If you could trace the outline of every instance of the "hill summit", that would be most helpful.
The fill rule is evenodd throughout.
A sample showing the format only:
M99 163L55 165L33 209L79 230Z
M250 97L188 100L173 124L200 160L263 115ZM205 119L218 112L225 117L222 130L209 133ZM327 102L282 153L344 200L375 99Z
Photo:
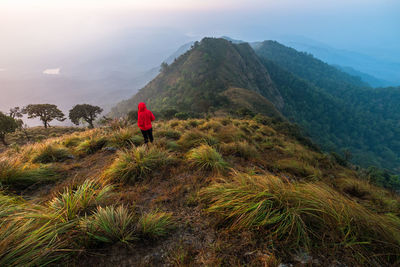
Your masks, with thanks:
M226 110L243 107L250 107L256 111L267 115L280 116L278 109L284 106L283 99L272 80L267 70L261 63L254 51L248 43L234 44L224 39L205 38L200 42L196 42L190 50L182 55L169 65L164 65L159 75L130 99L122 102L113 109L113 115L125 114L129 111L135 109L138 103L143 101L155 109L160 110L173 107L180 111L203 113L218 110Z

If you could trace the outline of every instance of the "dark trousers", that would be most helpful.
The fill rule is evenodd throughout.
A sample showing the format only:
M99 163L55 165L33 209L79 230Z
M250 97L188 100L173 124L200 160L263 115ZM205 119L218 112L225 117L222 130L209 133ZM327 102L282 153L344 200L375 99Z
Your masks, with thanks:
M142 134L143 135L145 144L147 144L150 139L151 144L153 141L152 127L151 129L144 131L145 130L141 130Z

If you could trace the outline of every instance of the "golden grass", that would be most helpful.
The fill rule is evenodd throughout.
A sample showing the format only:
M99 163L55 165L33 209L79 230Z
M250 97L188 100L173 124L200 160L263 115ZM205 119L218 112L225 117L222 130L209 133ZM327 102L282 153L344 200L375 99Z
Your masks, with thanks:
M105 171L104 176L105 180L109 180L109 181L126 183L129 182L134 182L140 179L144 179L149 177L154 171L161 168L167 164L171 159L166 152L156 147L149 148L142 146L140 147L134 147L128 150L120 151L118 152L118 156L111 166Z
M174 228L174 223L172 219L172 213L168 213L155 210L147 213L141 214L143 215L139 218L138 225L138 232L143 236L147 238L154 239L159 238L165 236L168 232Z
M92 216L84 218L81 222L81 226L86 232L89 236L99 241L108 243L112 243L119 242L126 243L134 241L138 239L136 236L136 222L137 220L135 214L128 209L127 207L121 206L116 207L112 206L102 207L98 206L96 212Z
M257 159L259 157L259 153L255 147L247 142L248 141L239 141L241 142L226 143L221 145L220 148L223 154L226 155L230 155L241 158L247 160L253 159Z
M356 202L342 195L324 183L290 183L272 175L252 176L245 174L235 173L231 179L223 178L215 181L208 187L202 190L201 195L208 205L207 211L217 215L221 218L221 222L232 230L249 229L266 232L275 240L281 242L292 248L303 247L309 249L315 248L316 246L328 248L334 245L345 249L349 248L363 256L365 260L377 260L383 262L389 258L393 260L399 260L400 246L400 224L389 217L371 212Z
M48 207L54 212L52 213L58 214L63 220L68 221L74 219L83 214L88 213L89 209L94 207L98 205L107 198L113 187L109 185L103 186L97 182L92 180L86 180L83 184L79 185L76 189L72 188L66 188L64 192L55 197L48 203Z
M75 222L60 222L57 217L44 207L27 203L22 200L0 194L0 223L1 227L0 236L0 266L43 266L58 260L69 255L72 247L70 240L76 236L74 230Z
M43 164L54 162L61 162L66 160L71 157L71 155L68 150L60 145L54 144L41 144L43 145L39 145L39 147L35 149L35 151L32 156L32 162L37 163L45 163Z
M58 179L57 174L51 166L42 166L38 167L29 163L24 165L16 158L8 159L2 158L0 161L0 184L14 189L24 189L34 184L38 183L42 183L53 182Z
M320 171L312 166L306 162L297 160L298 159L290 158L285 158L287 159L282 159L277 161L274 166L281 171L288 173L292 175L303 177L316 178L320 177L321 175Z
M219 223L216 232L260 234L274 241L273 246L288 252L304 248L319 254L352 251L359 265L378 263L382 265L399 263L400 201L394 194L356 178L355 171L339 166L326 155L310 150L291 137L275 130L272 124L264 125L248 120L214 118L208 121L203 119L182 121L176 120L154 123L155 141L150 148L138 147L143 141L136 127L119 127L96 129L49 139L36 144L12 147L0 155L0 181L6 190L23 189L33 184L53 181L58 178L55 173L65 169L67 180L77 173L74 166L79 158L64 162L59 159L55 150L60 149L69 154L85 157L87 161L107 155L111 160L112 154L103 152L95 156L88 156L100 151L105 145L117 148L114 162L110 166L89 162L96 168L96 173L82 172L95 181L68 188L44 205L35 205L25 201L0 194L0 255L0 266L29 265L32 257L32 265L41 265L59 260L74 251L90 247L97 242L111 243L116 242L130 243L138 239L154 239L166 235L173 226L171 214L149 209L142 215L129 206L121 206L119 202L107 207L110 188L97 184L95 176L100 172L103 184L119 183L120 187L112 193L113 198L130 205L134 201L141 201L151 193L155 197L148 201L148 206L169 205L178 197L187 196L183 201L185 209L205 202L208 213L215 214ZM174 178L182 169L197 186L188 186L184 184L164 183L162 188L152 188L152 184ZM228 166L249 174L234 173L232 177L205 181L202 177L220 173L225 175ZM276 266L280 261L273 255L260 255L257 262ZM47 154L50 160L32 160L41 154ZM280 179L278 174L300 182L293 183ZM228 240L226 245L234 250L236 245ZM192 169L200 169L208 172L193 173ZM42 198L34 198L35 203L44 203ZM267 170L277 173L276 175L262 174ZM200 193L201 203L197 195L199 187L204 187ZM131 185L120 185L121 183L135 182ZM218 255L227 255L221 250ZM56 162L45 165L40 163Z
M192 165L200 170L208 171L223 172L227 169L228 165L223 159L222 157L215 149L208 145L203 144L198 147L194 148L187 153L187 158Z
M212 146L218 144L218 140L214 137L201 131L197 130L192 130L190 131L186 131L181 137L178 141L178 144L185 149L188 149L196 147L200 145L201 144L206 144Z

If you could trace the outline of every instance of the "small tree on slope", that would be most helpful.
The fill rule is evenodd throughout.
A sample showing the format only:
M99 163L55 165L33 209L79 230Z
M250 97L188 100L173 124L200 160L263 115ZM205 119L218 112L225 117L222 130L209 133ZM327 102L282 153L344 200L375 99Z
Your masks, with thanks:
M61 110L59 110L57 106L52 104L31 104L23 108L22 113L28 115L28 119L35 118L37 117L42 121L45 128L48 128L50 122L55 119L59 121L63 121L65 120L65 116Z
M5 140L5 136L7 133L11 133L15 131L18 127L18 125L17 121L13 118L4 114L5 113L0 112L0 141L6 146L8 145Z
M78 104L80 105L75 105L69 112L69 118L74 124L79 125L81 121L82 120L86 121L89 125L90 128L94 128L93 122L97 117L103 110L103 109L97 106L93 106L88 104Z

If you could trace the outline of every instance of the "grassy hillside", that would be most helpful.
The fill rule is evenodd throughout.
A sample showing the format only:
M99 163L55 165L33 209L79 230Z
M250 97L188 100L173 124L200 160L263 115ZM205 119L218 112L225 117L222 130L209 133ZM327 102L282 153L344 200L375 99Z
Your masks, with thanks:
M228 117L157 122L154 126L155 142L148 147L143 146L143 140L136 126L119 127L117 123L104 128L69 134L38 143L4 151L0 157L0 179L2 187L0 194L0 266L12 266L56 264L82 266L162 265L175 266L276 266L280 264L339 265L394 266L400 264L400 200L397 195L368 183L367 178L353 170L339 165L335 159L314 149L285 122L275 122L269 117L256 116L255 119L236 119Z
M72 127L53 126L46 129L43 127L32 127L21 130L17 130L16 132L12 133L6 135L6 142L15 149L18 149L22 145L32 142L39 142L47 139L57 137L69 133L84 131L84 128ZM7 148L0 142L0 152Z

